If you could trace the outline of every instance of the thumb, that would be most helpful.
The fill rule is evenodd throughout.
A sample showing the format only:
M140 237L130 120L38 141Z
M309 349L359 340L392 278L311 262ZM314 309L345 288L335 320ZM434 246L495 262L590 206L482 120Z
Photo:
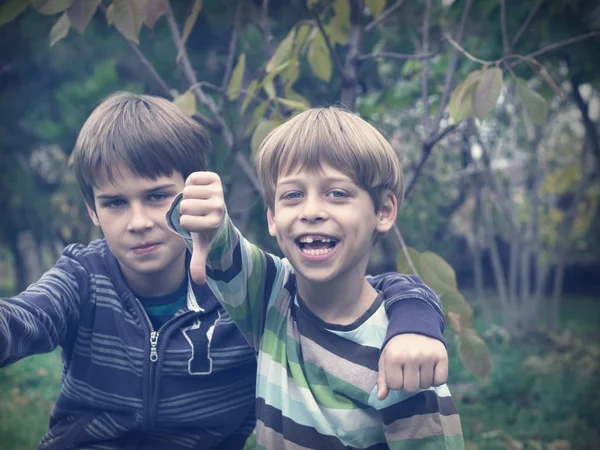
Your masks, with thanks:
M190 264L190 273L192 280L196 283L201 285L205 284L206 278L206 263L211 247L211 240L207 235L194 232L191 233L192 241L192 254Z
M378 365L377 387L378 391L377 398L379 400L384 400L388 395L389 391L388 387L386 383L385 370L384 355L383 357L383 353L380 357Z

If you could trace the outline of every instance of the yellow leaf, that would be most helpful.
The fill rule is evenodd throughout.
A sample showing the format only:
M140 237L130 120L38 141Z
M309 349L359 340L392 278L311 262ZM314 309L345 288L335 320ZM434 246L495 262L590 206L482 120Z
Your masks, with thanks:
M176 60L178 63L183 53L183 51L185 46L191 32L195 24L199 14L202 8L202 0L195 0L190 13L184 25L180 46Z
M448 106L450 114L456 124L457 123L470 117L474 116L474 94L476 85L481 77L482 71L478 70L469 74L465 80L456 87L451 96Z
M275 100L280 103L289 108L292 109L303 111L307 109L307 107L304 103L289 99L286 98L276 97Z
M429 271L434 277L437 283L446 290L458 290L455 272L451 265L446 262L442 257L432 252L423 252L420 256L420 261L423 273L420 276L425 280ZM432 289L436 290L434 286L429 281L425 281Z
M57 42L66 37L68 33L70 28L70 24L68 16L66 12L61 15L61 16L58 20L53 26L50 32L49 38L50 42L50 47L53 47Z
M501 69L497 68L493 68L485 71L482 76L475 89L474 98L474 108L476 116L482 121L494 108L498 100L503 87L503 74Z
M491 374L492 368L492 362L488 347L485 343L476 333L472 328L464 328L461 333L458 351L461 360L466 369L475 375L481 378L486 378Z
M68 17L71 24L79 33L83 34L91 19L97 10L101 0L75 0L71 5L67 11Z
M235 100L239 97L245 69L246 57L245 53L241 53L238 59L238 61L233 71L228 85L227 92L229 100L231 101Z
M240 114L242 114L243 115L246 109L251 102L254 98L254 96L258 87L258 80L253 80L249 85L246 91L245 97L240 109Z
M308 56L308 62L314 74L319 78L326 82L330 82L332 70L332 65L329 52L323 35L319 32L315 36L310 45Z
M526 81L518 77L517 82L518 93L522 103L528 115L534 124L541 126L545 125L547 121L549 109L549 104L540 94L532 90L528 85Z
M276 126L275 121L266 120L268 121L261 121L256 127L252 136L251 143L251 149L254 156L257 154L261 144L266 137Z
M70 7L74 0L31 0L32 7L42 14L51 15L56 14L62 12L66 10Z
M146 2L146 11L144 23L148 28L152 29L159 18L166 13L167 6L168 0L151 0Z
M145 0L114 0L111 6L113 9L111 15L111 21L120 33L128 39L137 44L139 44L139 35L144 18L144 12Z
M274 53L266 65L266 71L271 72L277 67L288 57L291 52L296 32L296 27L291 30L283 41L281 41Z
M263 102L255 109L251 123L248 126L246 131L248 135L256 127L259 122L264 116L267 108L271 101L272 100L268 99Z
M387 0L366 0L366 6L368 7L372 14L374 18L378 18L381 14L385 8Z
M196 97L192 91L188 90L183 94L177 96L172 102L179 107L183 111L187 114L191 116L196 112Z
M397 257L397 265L396 269L399 273L412 275L414 274L406 257L404 251L400 250ZM421 268L420 267L420 254L413 248L408 247L408 252L410 259L417 272L417 275L420 275Z
M30 0L6 0L0 7L0 27L10 22L16 18L26 10L30 3Z

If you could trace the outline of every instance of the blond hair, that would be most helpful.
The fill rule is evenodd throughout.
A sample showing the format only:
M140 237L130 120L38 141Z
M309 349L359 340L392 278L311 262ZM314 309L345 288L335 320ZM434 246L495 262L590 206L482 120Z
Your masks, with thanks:
M171 102L163 98L124 92L118 92L105 99L91 114L81 129L72 154L74 170L86 203L95 209L93 189L96 185L95 180L100 169L104 170L110 180L113 180L113 171L117 165L123 164L136 176L154 179L161 176L169 176L174 172L179 172L185 180L192 172L206 170L205 155L210 149L211 145L210 137L204 128Z
M383 194L389 190L396 196L399 211L403 202L404 186L402 169L397 156L390 144L377 129L355 114L339 107L330 106L309 109L274 129L264 140L259 149L256 160L258 175L262 185L264 201L269 208L273 209L278 178L295 170L318 171L325 163L343 173L368 192L373 201L376 211L380 210Z

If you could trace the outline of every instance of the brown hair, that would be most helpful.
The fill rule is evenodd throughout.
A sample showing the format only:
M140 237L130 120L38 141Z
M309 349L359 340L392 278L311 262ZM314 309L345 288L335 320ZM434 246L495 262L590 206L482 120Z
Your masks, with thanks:
M278 177L296 169L318 171L323 165L327 164L343 173L368 192L373 200L376 210L379 210L384 192L390 189L396 197L399 211L403 202L404 186L402 169L397 156L392 147L377 129L355 114L339 107L330 106L321 108L312 108L296 116L272 131L265 139L261 145L256 159L259 178L262 184L264 201L269 208L273 208Z
M72 154L74 170L86 203L95 209L93 189L99 168L105 170L109 180L113 180L113 171L117 165L123 164L137 176L154 179L160 176L170 176L174 171L180 173L185 180L192 172L206 170L205 153L209 151L211 146L210 137L204 128L188 116L173 103L163 98L124 92L120 92L111 95L95 108L81 129Z

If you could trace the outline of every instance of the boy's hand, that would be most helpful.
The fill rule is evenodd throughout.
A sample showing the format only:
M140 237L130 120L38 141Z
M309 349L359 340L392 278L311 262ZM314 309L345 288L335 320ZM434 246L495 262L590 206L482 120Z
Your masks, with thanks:
M224 217L225 207L222 185L220 178L215 172L194 172L187 178L183 193L182 200L179 207L180 211L180 225L191 234L193 245L192 258L190 264L190 274L194 282L204 285L206 277L206 261L211 248L212 241Z
M382 352L379 362L379 370L377 383L378 389L378 400L386 399L390 389L396 390L403 389L407 392L414 393L421 389L426 389L432 386L438 386L446 383L448 376L448 356L445 346L438 340L420 334L401 334L390 339Z

